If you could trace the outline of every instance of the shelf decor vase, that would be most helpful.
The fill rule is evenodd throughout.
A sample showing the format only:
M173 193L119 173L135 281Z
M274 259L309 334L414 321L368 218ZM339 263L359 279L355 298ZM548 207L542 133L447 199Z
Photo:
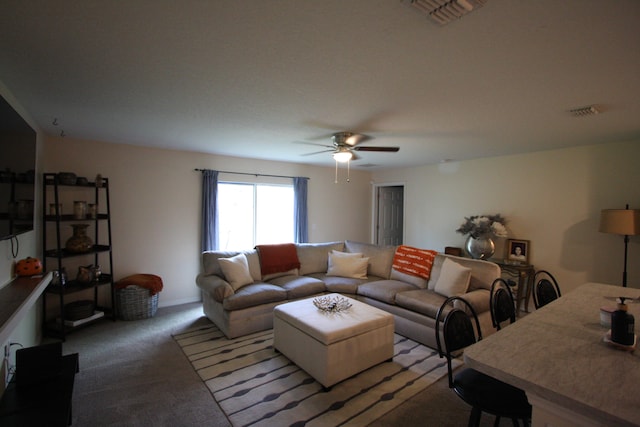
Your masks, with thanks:
M488 259L494 254L495 250L495 244L490 236L484 235L476 238L469 236L466 242L466 251L472 258L477 259Z
M93 246L93 242L91 238L87 234L86 229L87 231L88 224L71 224L71 227L73 227L73 234L66 242L65 247L67 251L75 253L80 253L87 252L91 250Z

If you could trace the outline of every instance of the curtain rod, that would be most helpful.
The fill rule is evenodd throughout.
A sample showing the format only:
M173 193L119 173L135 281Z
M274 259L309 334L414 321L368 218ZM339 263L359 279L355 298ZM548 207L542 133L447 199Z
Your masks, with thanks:
M261 176L265 177L286 178L300 178L309 180L311 178L307 177L298 177L279 175L262 174L252 173L235 172L231 171L226 171L218 170L219 173L235 174L242 175L253 176L257 177ZM195 171L198 171L203 172L209 170L207 169L200 169L196 168Z

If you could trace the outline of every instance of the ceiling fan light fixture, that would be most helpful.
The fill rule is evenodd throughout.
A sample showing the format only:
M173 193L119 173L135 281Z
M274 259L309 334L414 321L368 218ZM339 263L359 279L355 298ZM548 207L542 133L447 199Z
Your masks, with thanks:
M349 161L353 158L353 154L351 151L344 149L346 150L340 150L334 153L333 157L335 161L341 163L345 163Z

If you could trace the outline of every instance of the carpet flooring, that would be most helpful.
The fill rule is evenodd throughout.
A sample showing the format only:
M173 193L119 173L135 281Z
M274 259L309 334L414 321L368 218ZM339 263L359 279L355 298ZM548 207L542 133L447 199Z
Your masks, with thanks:
M194 328L174 336L198 374L206 384L234 427L291 426L360 426L370 424L447 374L446 363L433 350L397 334L394 338L394 356L392 361L379 364L335 385L328 390L272 347L273 339L273 330L261 332L230 340L223 335L214 324L204 327Z
M79 353L80 371L76 376L74 388L72 427L230 427L231 423L172 336L182 331L212 324L202 313L202 303L190 303L171 307L160 307L153 318L133 321L101 321L69 334L63 346L64 354ZM450 390L445 376L371 423L369 427L450 427L467 426L471 408ZM480 427L492 426L495 418L483 414ZM503 425L511 425L507 420L503 420Z

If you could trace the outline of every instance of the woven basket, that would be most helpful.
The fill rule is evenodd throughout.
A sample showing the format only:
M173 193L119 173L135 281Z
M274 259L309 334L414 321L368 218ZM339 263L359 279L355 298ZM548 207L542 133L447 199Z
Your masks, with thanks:
M148 318L154 316L158 307L158 293L152 296L149 290L135 285L130 285L124 288L116 290L116 300L118 317L123 320L135 320Z

